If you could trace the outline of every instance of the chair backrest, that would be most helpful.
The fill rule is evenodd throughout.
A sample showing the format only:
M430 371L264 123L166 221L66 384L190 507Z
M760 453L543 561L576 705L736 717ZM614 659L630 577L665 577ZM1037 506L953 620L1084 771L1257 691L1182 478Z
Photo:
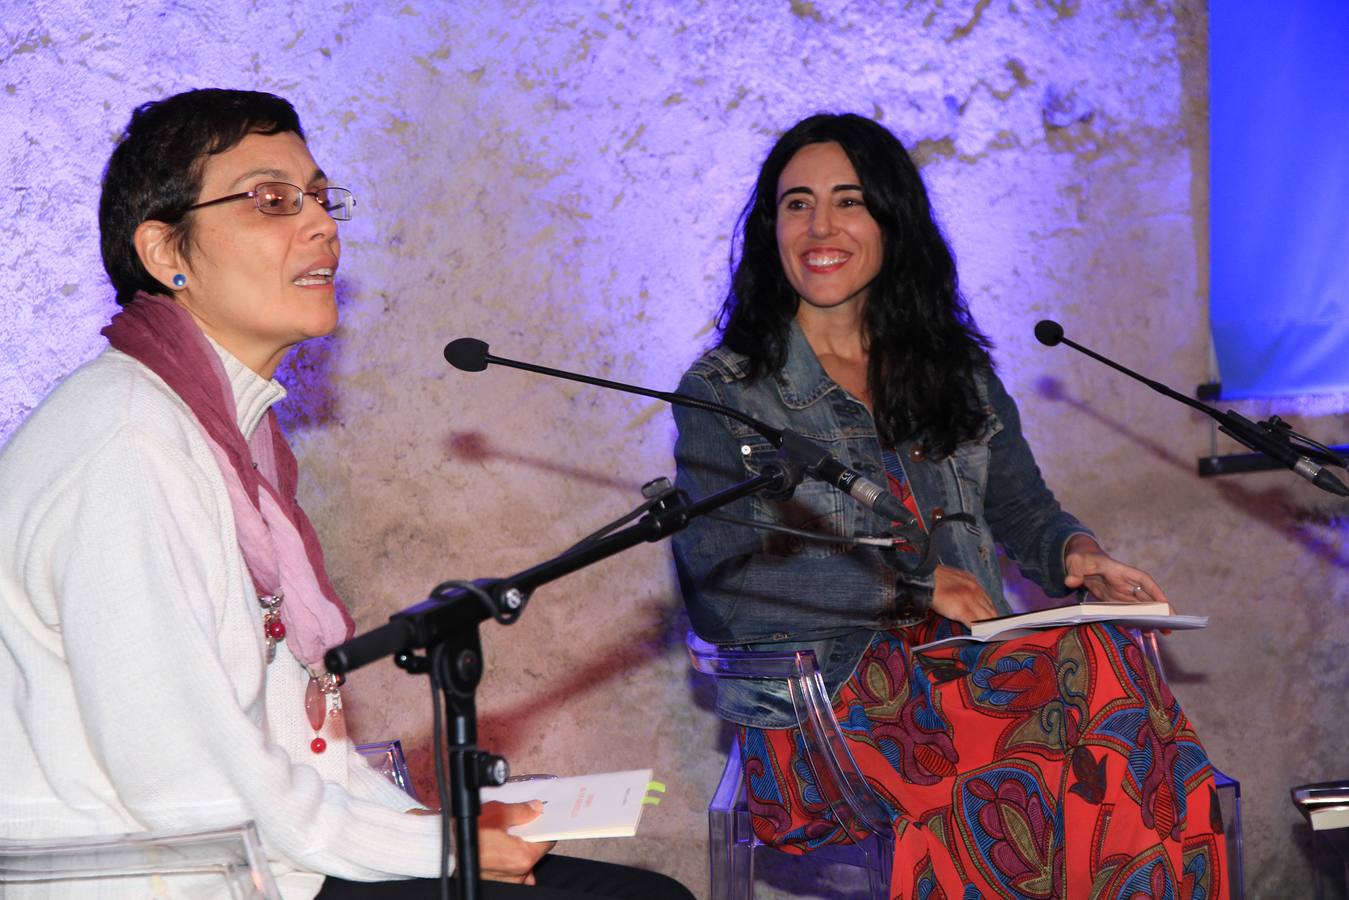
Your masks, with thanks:
M782 681L787 683L808 759L823 797L829 804L836 818L854 840L859 841L871 833L888 835L892 826L885 808L860 771L849 749L831 704L813 651L764 652L720 647L707 643L689 631L686 642L694 670L714 677Z
M400 739L357 744L354 749L377 771L397 787L414 799L418 800L415 788L406 763Z
M28 841L0 840L0 897L47 896L53 892L62 896L85 896L76 889L87 886L89 897L205 896L247 900L281 900L252 821L241 825L205 831L144 833Z

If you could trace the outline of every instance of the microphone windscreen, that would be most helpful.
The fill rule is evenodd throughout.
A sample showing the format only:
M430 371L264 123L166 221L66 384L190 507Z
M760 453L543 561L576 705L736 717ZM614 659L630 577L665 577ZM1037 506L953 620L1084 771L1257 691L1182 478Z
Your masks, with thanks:
M1040 321L1035 325L1034 334L1037 340L1047 346L1054 346L1062 342L1064 331L1061 325L1055 321L1046 319Z
M485 370L487 366L488 344L475 338L462 338L451 341L444 347L444 358L454 367L467 372L477 372Z

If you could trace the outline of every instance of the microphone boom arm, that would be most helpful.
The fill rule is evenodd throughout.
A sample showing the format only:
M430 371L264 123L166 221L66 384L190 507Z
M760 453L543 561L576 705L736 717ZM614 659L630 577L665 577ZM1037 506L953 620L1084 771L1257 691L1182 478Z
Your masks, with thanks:
M728 407L685 394L662 391L501 357L484 352L483 361L495 364L624 392L646 396L676 405L683 405L725 415L735 419L748 426L766 438L776 447L782 447L782 431L750 416ZM446 349L445 356L452 365L458 366L449 348L459 341L454 341Z
M1062 326L1051 320L1043 320L1035 326L1035 337L1047 347L1062 343L1150 387L1155 391L1208 415L1218 423L1218 429L1246 447L1282 464L1324 490L1342 496L1349 496L1349 488L1310 457L1314 457L1329 465L1345 466L1345 461L1334 454L1308 448L1295 447L1291 442L1292 437L1308 443L1316 443L1296 433L1277 417L1265 422L1253 422L1233 410L1221 411L1198 400L1182 394L1161 383L1148 378L1097 353L1063 336Z
M447 344L443 356L453 367L470 372L482 371L491 363L545 375L653 398L675 405L690 407L726 416L749 426L781 451L791 465L802 467L805 473L849 495L884 519L899 522L906 528L913 526L917 521L887 489L843 465L822 447L799 434L774 427L731 407L681 393L667 392L496 356L489 353L487 344L475 338L459 338Z

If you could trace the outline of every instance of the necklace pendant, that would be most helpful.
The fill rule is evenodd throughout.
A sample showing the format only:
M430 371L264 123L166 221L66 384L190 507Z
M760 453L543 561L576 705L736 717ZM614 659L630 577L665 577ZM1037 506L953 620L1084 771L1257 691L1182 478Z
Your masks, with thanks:
M259 595L258 602L263 611L262 625L265 642L266 664L270 665L275 660L277 643L285 638L286 630L280 617L279 608L283 600L283 595L278 591L276 594L267 594Z
M322 688L320 678L311 675L305 693L305 709L307 717L313 731L317 732L321 730L327 714L327 699Z

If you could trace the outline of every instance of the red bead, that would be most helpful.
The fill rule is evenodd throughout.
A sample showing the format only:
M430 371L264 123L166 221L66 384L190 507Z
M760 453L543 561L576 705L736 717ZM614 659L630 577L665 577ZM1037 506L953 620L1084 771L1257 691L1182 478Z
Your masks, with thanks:
M326 749L326 741L321 737L315 737L310 746L313 753L318 754L322 754Z
M267 636L279 641L285 638L286 630L284 624L279 618L267 622L265 629Z

